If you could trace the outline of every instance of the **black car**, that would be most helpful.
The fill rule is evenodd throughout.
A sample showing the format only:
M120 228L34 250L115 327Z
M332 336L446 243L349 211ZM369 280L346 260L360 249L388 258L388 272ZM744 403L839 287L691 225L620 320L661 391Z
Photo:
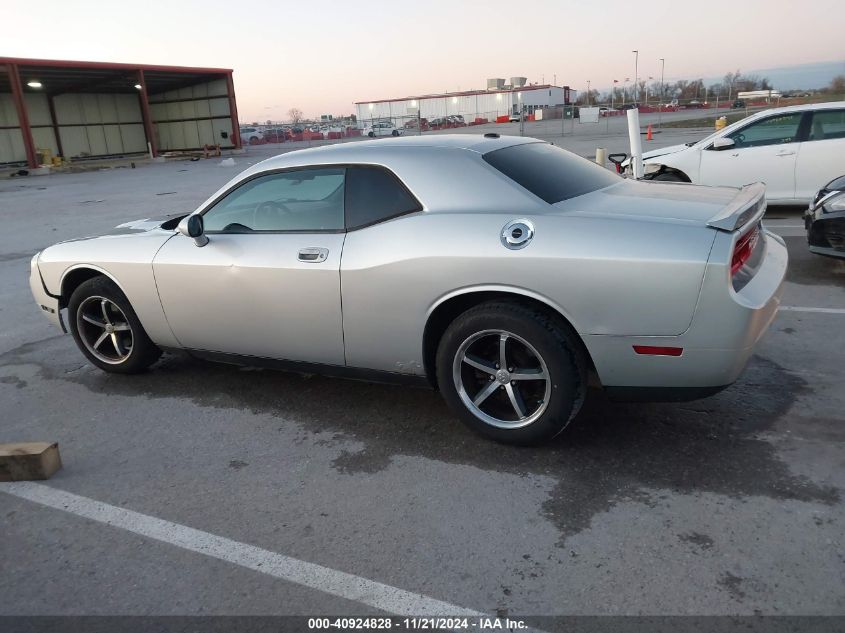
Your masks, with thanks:
M830 182L817 193L804 215L810 252L822 255L840 258L845 258L845 174Z
M732 103L731 108L733 109L737 109L744 108L746 103L742 100L737 99Z

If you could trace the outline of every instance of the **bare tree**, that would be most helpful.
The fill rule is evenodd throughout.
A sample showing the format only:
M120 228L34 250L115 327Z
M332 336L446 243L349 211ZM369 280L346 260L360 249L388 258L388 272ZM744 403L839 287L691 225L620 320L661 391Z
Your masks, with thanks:
M298 108L294 107L289 109L287 113L289 118L293 124L297 124L302 121L303 117L304 117L303 112Z
M834 94L840 94L845 93L845 75L836 75L831 81L829 87L829 91Z

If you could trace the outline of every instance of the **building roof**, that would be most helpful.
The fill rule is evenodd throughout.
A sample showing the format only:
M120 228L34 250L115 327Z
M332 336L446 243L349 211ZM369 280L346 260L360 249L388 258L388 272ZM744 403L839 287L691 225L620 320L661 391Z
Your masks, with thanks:
M137 71L143 70L148 93L153 94L208 80L209 75L225 76L232 73L232 69L190 67L123 63L0 57L0 92L11 92L8 74L3 71L5 65L17 65L25 92L32 90L26 86L28 81L37 80L43 84L42 92L51 93L78 92L92 92L111 93L120 92L133 93L137 82Z
M543 84L539 85L528 85L518 88L487 90L475 90L446 93L430 94L403 97L399 98L370 100L355 102L355 105L362 105L380 103L395 102L413 100L420 100L450 97L470 96L488 94L498 94L539 90L554 88L561 89L568 89L568 86L557 86L549 84Z

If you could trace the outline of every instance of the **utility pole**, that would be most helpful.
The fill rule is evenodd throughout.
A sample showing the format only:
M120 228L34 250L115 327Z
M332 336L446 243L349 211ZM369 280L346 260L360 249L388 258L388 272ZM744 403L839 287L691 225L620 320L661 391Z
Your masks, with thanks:
M658 107L658 130L661 126L662 112L662 104L665 92L664 87L664 81L665 59L663 58L658 59L661 63L661 72L660 95Z
M639 95L637 94L639 90L638 81L638 50L631 51L635 54L635 62L634 85L635 89L634 92L635 96L632 102L637 103L639 99Z
M590 89L590 80L587 80L587 102L588 108L591 104Z

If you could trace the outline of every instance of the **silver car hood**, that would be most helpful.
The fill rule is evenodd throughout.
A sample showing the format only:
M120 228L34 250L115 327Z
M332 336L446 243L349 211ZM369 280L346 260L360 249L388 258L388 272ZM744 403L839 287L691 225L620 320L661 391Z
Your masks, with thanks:
M718 215L739 193L738 189L726 187L709 187L682 183L655 181L639 181L626 179L615 185L581 196L557 203L553 206L563 212L570 212L588 216L679 223L704 226L712 218Z
M180 219L189 214L186 213L166 215L150 218L135 220L120 224L106 234L109 235L117 235L144 232L159 228L164 224L170 221Z
M107 237L113 237L126 236L144 233L161 228L163 224L171 223L174 230L179 220L189 214L186 213L179 213L150 218L135 220L120 224L110 230L100 234L87 236L65 240L57 243L62 244Z

